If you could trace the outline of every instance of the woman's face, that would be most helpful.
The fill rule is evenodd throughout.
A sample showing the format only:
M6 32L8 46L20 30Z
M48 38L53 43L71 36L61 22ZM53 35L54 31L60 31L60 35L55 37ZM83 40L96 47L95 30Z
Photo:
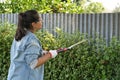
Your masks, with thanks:
M42 19L40 18L38 22L33 22L32 24L34 32L35 31L40 30L42 27Z

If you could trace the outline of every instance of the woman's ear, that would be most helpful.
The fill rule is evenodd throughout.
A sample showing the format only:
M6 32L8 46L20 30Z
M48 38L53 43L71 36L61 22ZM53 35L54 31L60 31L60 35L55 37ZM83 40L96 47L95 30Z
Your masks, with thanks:
M34 27L35 26L35 22L32 22L32 26Z

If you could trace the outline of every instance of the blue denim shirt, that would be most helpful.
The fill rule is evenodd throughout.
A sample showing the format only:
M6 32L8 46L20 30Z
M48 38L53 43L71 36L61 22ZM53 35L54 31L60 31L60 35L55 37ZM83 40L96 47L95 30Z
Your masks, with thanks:
M44 65L41 66L34 69L33 70L30 66L31 62L38 59L39 56L40 58L43 54L42 53L42 48L40 43L36 36L34 34L30 32L28 32L26 36L24 36L20 41L16 41L14 38L11 48L10 55L10 59L11 61L9 70L8 75L8 76L7 80L43 80L44 72Z

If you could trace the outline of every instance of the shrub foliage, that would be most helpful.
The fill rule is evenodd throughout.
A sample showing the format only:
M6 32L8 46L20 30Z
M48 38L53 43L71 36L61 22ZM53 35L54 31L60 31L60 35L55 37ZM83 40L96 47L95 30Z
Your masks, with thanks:
M76 14L85 13L99 13L105 10L104 9L104 8L102 4L97 2L93 2L86 0L80 0L80 2L79 3L73 2L70 1L72 0L61 1L63 0L5 0L5 2L4 3L0 3L0 7L1 7L0 13L17 13L25 11L29 9L35 9L40 13L78 13ZM88 3L90 4L89 5L85 5Z
M45 80L87 80L119 80L120 78L120 55L120 41L119 41L115 38L112 39L109 46L106 46L105 42L103 38L99 39L97 38L95 39L89 38L89 40L81 44L70 50L63 53L59 53L59 55L55 58L50 60L46 63L45 64L45 74L44 76ZM57 49L63 47L67 47L75 43L84 39L84 35L78 32L71 34L65 33L60 30L61 29L56 29L56 36L54 36L50 33L46 31L42 32L40 31L36 33L37 36L41 42L43 46L43 48L47 50L52 49ZM14 25L10 25L8 24L2 25L1 23L0 28L0 74L0 80L6 80L9 66L10 62L10 53L10 49L13 38L14 37L15 29Z

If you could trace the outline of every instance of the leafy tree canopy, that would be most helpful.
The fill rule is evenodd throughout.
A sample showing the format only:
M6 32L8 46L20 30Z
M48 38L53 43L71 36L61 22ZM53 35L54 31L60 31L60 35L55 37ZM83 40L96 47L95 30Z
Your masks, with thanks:
M97 2L98 3L93 2L89 0L7 0L3 3L0 3L1 10L0 13L15 13L22 12L29 9L35 9L39 11L39 13L78 13L76 14L83 13L98 13L103 11L104 9L103 5L102 4Z

